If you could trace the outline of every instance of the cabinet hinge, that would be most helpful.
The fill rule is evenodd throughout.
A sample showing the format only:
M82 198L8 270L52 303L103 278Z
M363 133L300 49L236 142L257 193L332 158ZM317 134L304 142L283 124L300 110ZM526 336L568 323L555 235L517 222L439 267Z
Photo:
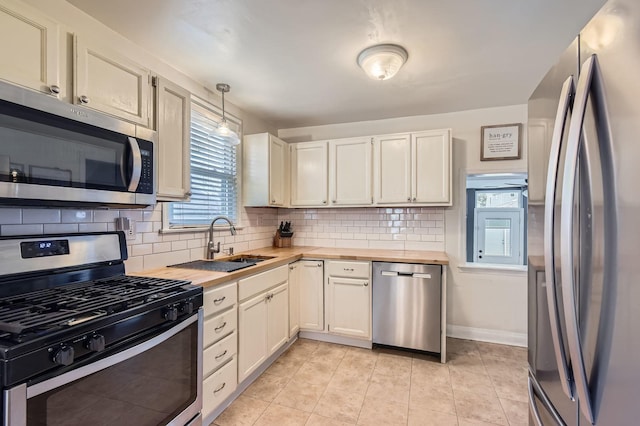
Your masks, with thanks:
M157 77L152 75L151 80L152 87L157 87Z
M373 136L370 140L370 141L373 146L374 140Z

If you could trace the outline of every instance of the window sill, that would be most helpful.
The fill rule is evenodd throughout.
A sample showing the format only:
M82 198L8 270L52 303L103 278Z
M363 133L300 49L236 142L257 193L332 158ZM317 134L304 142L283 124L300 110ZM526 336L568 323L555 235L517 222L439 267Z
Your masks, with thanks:
M528 269L527 265L511 265L489 264L485 264L473 263L469 262L458 266L458 270L461 272L476 273L509 273L518 275L527 273Z
M192 227L163 228L159 230L159 234L176 234L184 233L209 232L209 226L194 226ZM214 231L222 231L229 230L229 225L225 226L214 226ZM240 230L244 229L244 226L238 226L234 226L236 230Z

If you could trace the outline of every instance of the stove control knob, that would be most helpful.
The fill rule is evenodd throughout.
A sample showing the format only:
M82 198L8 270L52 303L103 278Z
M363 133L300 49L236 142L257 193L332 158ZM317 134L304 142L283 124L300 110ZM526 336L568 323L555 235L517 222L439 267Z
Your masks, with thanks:
M67 366L72 364L74 359L74 350L72 346L63 345L53 354L53 363L60 365Z
M104 350L105 348L105 340L104 336L97 334L89 337L86 346L87 349L94 352L99 352Z
M192 313L194 309L194 305L192 301L187 301L183 303L181 311L187 314L191 314Z
M169 321L176 321L178 317L178 311L177 307L173 306L167 308L164 312L164 318Z

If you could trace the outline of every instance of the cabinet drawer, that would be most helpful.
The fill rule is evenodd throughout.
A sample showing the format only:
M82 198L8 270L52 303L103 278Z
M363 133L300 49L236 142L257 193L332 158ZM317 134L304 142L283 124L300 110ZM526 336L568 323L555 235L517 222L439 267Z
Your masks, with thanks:
M280 267L261 273L255 275L248 278L239 280L238 287L239 300L244 300L265 291L270 288L287 281L289 272L288 265L285 265Z
M203 347L206 348L232 332L237 328L237 309L233 309L217 316L204 320L203 343Z
M237 301L237 292L236 288L237 284L234 282L229 284L213 288L204 292L203 301L205 318L216 314L234 305Z
M233 332L232 334L221 340L208 348L205 349L203 353L203 377L210 375L213 371L226 362L237 353L237 332Z
M329 276L349 277L360 278L369 278L370 274L370 262L341 261L327 261L327 271Z
M215 373L203 381L203 400L202 417L205 418L211 414L226 398L234 392L237 386L237 362L235 357Z

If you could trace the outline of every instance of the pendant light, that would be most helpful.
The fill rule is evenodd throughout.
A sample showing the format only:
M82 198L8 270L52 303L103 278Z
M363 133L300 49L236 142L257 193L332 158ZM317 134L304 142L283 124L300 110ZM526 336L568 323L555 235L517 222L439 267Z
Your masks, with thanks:
M222 119L214 131L215 135L224 140L233 146L240 144L240 139L237 133L229 127L229 124L226 119L225 115L224 94L230 91L230 85L223 83L216 84L216 89L221 92L222 102Z
M408 59L408 52L401 46L393 44L380 44L366 48L360 52L357 58L357 63L371 79L378 80L386 80L392 78L400 69Z

